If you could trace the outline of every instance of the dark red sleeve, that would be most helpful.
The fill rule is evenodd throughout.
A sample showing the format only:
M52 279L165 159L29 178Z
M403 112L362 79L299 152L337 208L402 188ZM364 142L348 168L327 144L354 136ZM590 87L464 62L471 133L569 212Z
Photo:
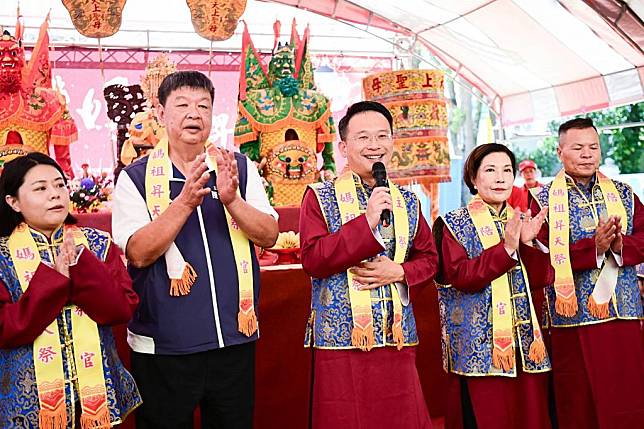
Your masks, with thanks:
M554 271L550 261L550 255L539 250L539 249L525 245L524 243L520 243L519 253L525 267L531 289L540 289L554 282Z
M90 251L84 248L77 263L70 267L70 277L72 285L71 292L71 301L85 311L98 325L111 325L125 323L130 320L139 300L137 295L132 288L132 283L121 258L122 253L118 247L111 243L105 263L101 261Z
M644 262L644 207L638 197L634 194L634 204L633 227L632 234L623 236L623 247L622 251L623 265L626 266L634 266Z
M405 283L410 287L410 291L432 284L433 279L438 269L438 257L434 240L431 230L423 215L419 215L418 228L407 261L401 264L405 274Z
M35 273L25 293L14 304L5 285L0 280L0 348L13 348L32 343L59 314L69 298L70 288L70 283L69 279L41 262Z
M484 250L478 257L469 259L464 248L452 235L448 228L443 225L442 252L442 272L446 283L465 292L477 292L481 290L495 279L508 271L516 265L516 261L506 253L503 241L494 246Z
M597 261L595 239L592 237L582 239L570 245L570 250L571 267L573 271L580 271L597 268ZM549 227L548 222L544 222L544 223L537 237L537 238L544 246L549 247ZM536 200L532 198L530 209L531 207L531 213L535 214L540 211L540 207Z
M332 234L328 230L327 225L315 194L312 190L307 189L303 199L300 215L300 229L301 259L304 270L313 277L320 278L325 278L344 271L368 258L376 256L383 250L383 246L377 241L370 227L364 214L359 216L343 225L338 231Z

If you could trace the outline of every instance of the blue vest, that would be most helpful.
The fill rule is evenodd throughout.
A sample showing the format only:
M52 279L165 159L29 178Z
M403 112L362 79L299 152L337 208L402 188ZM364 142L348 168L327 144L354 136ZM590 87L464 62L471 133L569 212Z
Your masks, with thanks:
M439 287L439 303L442 332L443 362L445 369L457 374L477 376L486 375L517 376L517 364L508 373L492 365L493 336L492 323L492 288L489 284L478 292L471 293L464 292L450 286ZM551 366L548 355L540 364L533 361L527 356L534 337L533 327L531 321L531 295L519 263L507 273L510 278L515 346L515 357L520 358L523 372L536 373L549 371ZM465 248L469 260L478 257L484 250L466 206L445 214L443 220L456 239ZM504 224L495 216L495 224L500 237L504 235ZM439 224L433 228L441 234L442 228Z
M155 354L177 355L195 353L257 340L258 332L248 338L238 331L239 288L236 265L223 205L219 200L216 190L216 174L212 172L207 185L212 191L191 214L174 241L184 258L196 271L198 276L188 295L178 297L169 295L170 285L164 256L160 257L150 266L140 269L129 265L128 269L133 280L133 285L141 301L128 328L132 333L154 338ZM145 201L145 173L148 157L144 157L124 169ZM238 169L240 194L244 199L246 194L247 172L246 157L235 153ZM255 312L259 316L257 305L259 301L259 267L252 242L250 242L254 282L254 296ZM184 177L173 165L173 178L170 182L170 196L173 201L183 189ZM212 293L208 266L212 266L216 297ZM223 344L218 341L217 328L221 329ZM214 307L220 322L217 326Z
M305 341L305 346L328 349L349 349L354 348L351 343L351 334L353 323L346 271L321 279L312 277L312 299L311 312L307 326ZM375 347L395 346L392 331L394 310L391 295L391 286L387 285L371 290L371 301L374 329ZM328 181L313 186L328 226L329 232L334 233L340 229L342 224L333 181ZM417 198L413 193L404 189L400 189L405 200L409 217L409 234L410 238L405 259L408 257L418 225L419 205ZM411 303L403 308L403 316L402 325L405 345L409 346L418 344L415 320ZM393 239L393 227L383 228L379 226L381 234L385 239L386 249L382 254L393 260L395 248L395 239ZM364 187L360 182L356 185L361 212L365 211L371 190Z
M33 356L33 343L12 349L0 349L0 426L4 429L38 428L39 405ZM119 424L136 407L142 402L133 379L124 367L119 358L110 326L98 326L99 331L111 424ZM22 290L8 248L8 237L0 237L0 278L6 286L14 303L22 296ZM99 259L105 260L109 249L110 241L109 235L101 231L90 228L81 228L87 237L90 249ZM73 339L71 327L71 307L66 307L57 319L59 334L63 345L67 337ZM68 427L73 427L74 404L71 403L71 398L78 400L79 394L73 383L65 383ZM32 231L36 243L45 245L38 248L42 261L54 262L47 246L47 239L41 234ZM69 381L75 375L70 373L70 367L67 357L67 353L63 353L64 378ZM62 228L53 235L53 242L62 243Z
M555 310L555 295L554 286L546 287L546 297L550 322L554 327L567 327L598 323L616 319L641 319L644 315L637 281L636 270L635 266L619 267L619 271L616 289L609 306L609 317L605 319L597 319L589 311L587 305L601 269L593 269L573 272L578 308L577 313L571 318L560 315ZM570 210L570 243L574 243L584 238L591 238L595 236L596 224L595 220L602 216L607 216L607 210L599 184L595 181L589 189L577 186L571 178L567 177L569 210ZM631 234L633 229L633 219L634 203L633 192L629 185L613 180L627 213L627 225L626 234ZM542 207L548 204L551 183L541 189L536 196L538 202Z

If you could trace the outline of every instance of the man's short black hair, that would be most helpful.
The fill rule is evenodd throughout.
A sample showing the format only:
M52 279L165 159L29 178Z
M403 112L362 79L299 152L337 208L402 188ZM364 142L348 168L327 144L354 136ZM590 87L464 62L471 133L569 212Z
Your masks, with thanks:
M389 110L385 106L380 103L372 101L362 101L352 104L347 110L346 114L340 121L338 125L338 130L342 141L345 141L349 122L352 117L362 112L373 111L380 113L387 119L391 131L393 132L393 118Z
M159 87L158 92L159 103L164 106L170 94L174 91L180 88L185 87L196 89L205 89L210 93L211 101L214 101L214 88L212 83L208 77L199 71L177 71L165 77Z
M483 159L489 154L499 152L507 154L510 159L512 165L513 175L516 176L516 159L514 153L506 146L496 143L489 143L478 146L472 150L465 162L463 170L463 179L471 194L476 195L478 191L475 187L473 179L475 178L481 165Z
M580 129L593 128L597 133L598 131L593 122L591 118L586 117L584 118L575 118L571 120L567 121L560 125L558 132L558 136L560 137L570 129Z

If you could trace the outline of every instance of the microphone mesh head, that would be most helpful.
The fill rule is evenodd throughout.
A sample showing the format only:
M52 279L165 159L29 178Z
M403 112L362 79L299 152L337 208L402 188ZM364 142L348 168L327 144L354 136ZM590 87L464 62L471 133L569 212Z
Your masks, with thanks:
M386 169L383 163L379 161L375 162L372 166L372 176L375 178L386 178L387 172L386 174Z

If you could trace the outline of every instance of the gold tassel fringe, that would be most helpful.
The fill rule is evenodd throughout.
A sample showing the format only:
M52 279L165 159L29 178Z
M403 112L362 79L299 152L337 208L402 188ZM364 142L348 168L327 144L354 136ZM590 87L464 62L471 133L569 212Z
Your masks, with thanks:
M571 297L563 297L559 295L556 296L555 305L555 309L557 313L563 316L568 317L574 317L578 310L577 298L574 293Z
M404 346L404 336L402 326L403 325L399 322L400 323L395 323L393 327L393 339L396 344L397 350L401 350Z
M531 344L529 350L528 356L533 362L537 363L541 363L545 358L546 354L545 345L542 338L535 338Z
M238 330L243 334L248 337L252 336L257 330L258 324L256 315L253 306L247 312L239 311L238 314Z
M191 266L190 264L186 263L184 269L181 279L171 279L170 284L170 296L183 296L189 294L192 286L197 278L197 274Z
M81 429L107 429L111 428L110 421L109 411L107 407L103 407L99 413L95 415L91 415L87 413L82 413L80 417L80 421Z
M502 350L494 346L492 358L493 360L493 366L506 372L510 371L514 366L514 357L513 348L509 346L506 350Z
M58 408L57 410L40 409L39 414L39 429L65 429L67 426L67 416L66 409L64 401Z
M609 304L608 302L601 304L597 303L592 295L590 295L587 306L589 311L595 318L602 319L609 317Z
M362 328L354 326L352 330L352 345L359 348L363 351L370 351L373 347L375 343L373 325L370 325L366 328Z

